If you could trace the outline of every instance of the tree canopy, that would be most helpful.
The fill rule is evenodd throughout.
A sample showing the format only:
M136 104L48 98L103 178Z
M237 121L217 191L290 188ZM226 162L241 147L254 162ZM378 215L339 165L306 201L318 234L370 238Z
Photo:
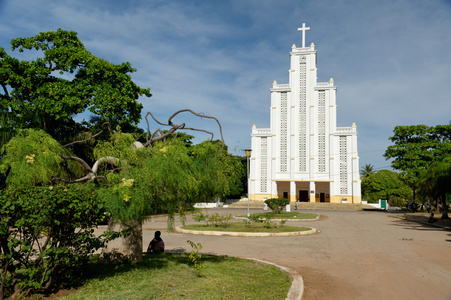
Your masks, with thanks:
M50 180L56 176L67 176L61 155L66 152L56 140L42 130L26 129L18 132L16 136L11 139L7 145L0 149L3 157L0 161L0 173L7 175L6 183L8 186L25 187L40 185L48 185Z
M394 135L389 139L395 144L388 147L384 155L388 159L392 158L392 168L399 170L408 184L412 189L414 193L414 199L419 178L426 169L432 162L441 160L445 156L451 152L451 125L438 125L434 127L430 127L425 125L417 125L413 126L397 126L394 130Z
M362 179L362 194L363 198L371 202L377 201L379 199L385 199L390 201L394 203L398 200L404 199L406 200L411 198L412 194L411 189L404 183L400 174L392 171L386 170L380 170L380 171L373 173L366 177Z
M441 202L442 210L442 218L444 219L448 218L447 199L451 194L451 156L449 155L440 161L436 161L430 165L420 178L418 191L420 196L424 198Z
M161 141L154 144L152 148L143 148L133 149L130 145L133 140L131 136L116 130L110 141L99 143L95 150L97 158L112 156L119 158L116 167L120 167L113 174L110 167L104 170L109 184L100 187L100 194L116 221L125 222L132 220L142 220L152 214L163 213L168 213L171 218L176 211L191 209L194 203L210 197L224 197L241 191L240 177L242 169L239 159L228 153L222 142L205 142L191 147L184 138L174 140L171 144Z
M135 261L142 259L142 221L150 215L158 213L168 213L171 220L175 212L191 208L200 199L240 193L242 169L240 159L229 154L223 141L221 125L216 118L185 109L177 111L164 123L159 121L149 111L145 116L148 132L144 135L135 126L140 119L142 106L137 100L141 96L151 96L150 90L138 87L132 80L130 74L135 71L128 63L116 65L96 57L86 50L74 31L49 31L27 38L19 38L12 41L12 51L36 50L39 57L29 61L12 57L0 47L0 120L2 127L0 140L3 144L11 138L1 151L0 170L2 185L5 177L8 189L49 185L51 186L84 183L78 187L96 195L99 202L112 216L114 221L130 229L128 245L134 244L130 258ZM182 113L189 113L197 117L213 119L217 122L221 136L221 141L214 141L213 133L203 129L187 127L185 123L177 124L172 119ZM210 141L192 146L191 136L186 134L178 135L181 130L200 131L211 135ZM88 112L94 116L90 121L76 122L76 116ZM158 124L167 128L150 131L148 115ZM14 138L2 134L14 131L18 134Z
M8 55L4 48L0 48L0 111L14 116L6 120L3 125L3 130L13 130L21 128L39 128L44 130L60 141L66 139L68 132L72 136L80 129L93 124L75 122L75 116L88 112L97 118L92 119L98 123L109 122L113 128L120 124L123 128L136 125L141 117L142 104L137 101L140 96L151 96L149 89L141 88L133 82L130 74L136 70L127 62L117 65L95 56L85 49L84 45L78 38L76 32L59 29L55 31L42 32L35 36L18 38L11 41L12 49L21 52L28 50L35 50L38 57L33 60L22 60Z

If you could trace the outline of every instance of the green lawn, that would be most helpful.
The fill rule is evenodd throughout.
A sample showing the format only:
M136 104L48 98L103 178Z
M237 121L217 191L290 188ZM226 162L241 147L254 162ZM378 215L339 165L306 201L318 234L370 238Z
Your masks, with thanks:
M284 232L288 232L307 231L312 229L307 227L291 226L286 225L280 226L278 221L272 221L277 224L277 228L272 227L270 228L266 228L264 223L260 222L256 223L254 222L247 224L244 222L229 222L227 227L220 227L208 226L204 224L199 224L185 225L180 228L188 230L213 231L236 232L269 232L273 233Z
M202 255L201 263L206 267L202 277L196 277L194 267L189 259L188 254L179 254L164 253L153 255L144 255L144 263L136 265L129 264L113 266L107 265L92 265L90 271L92 275L80 288L62 299L196 299L285 299L291 284L289 276L277 268L256 262L232 257Z

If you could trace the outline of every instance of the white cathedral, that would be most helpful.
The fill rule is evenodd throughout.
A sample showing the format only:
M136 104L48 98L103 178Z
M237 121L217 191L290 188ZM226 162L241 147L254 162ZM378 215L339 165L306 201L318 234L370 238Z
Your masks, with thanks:
M359 171L359 159L357 149L357 129L355 123L348 127L337 127L337 110L336 97L337 89L332 78L327 82L317 82L317 54L313 42L309 47L305 47L305 32L310 29L304 25L297 30L302 31L302 47L297 47L293 44L290 54L289 84L278 84L275 80L271 89L270 128L257 128L254 124L251 135L252 149L250 160L249 199L254 200L283 197L295 202L361 203L361 191Z

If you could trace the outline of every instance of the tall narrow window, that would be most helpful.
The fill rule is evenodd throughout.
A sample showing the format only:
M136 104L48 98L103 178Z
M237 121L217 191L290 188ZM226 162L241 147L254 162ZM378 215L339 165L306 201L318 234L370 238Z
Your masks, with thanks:
M326 120L325 111L326 113L325 106L325 90L320 90L318 94L319 95L318 104L318 172L326 172L326 139L325 118Z
M280 123L280 172L287 172L288 150L287 152L288 142L288 114L287 93L284 91L281 95L281 107L280 116L281 114Z
M348 163L347 158L347 137L345 136L341 136L339 137L340 157L340 164L339 168L340 172L340 194L344 195L348 194L348 176L347 167Z
M299 103L299 141L298 139L299 147L298 149L299 153L299 172L307 172L307 110L306 87L306 64L301 62L300 67L300 80L299 84L300 88Z
M267 158L268 160L267 153L268 153L267 148L268 150L267 143L267 138L262 136L261 141L261 152L260 179L261 179L260 186L260 190L263 194L267 192L267 178L268 174L267 165Z

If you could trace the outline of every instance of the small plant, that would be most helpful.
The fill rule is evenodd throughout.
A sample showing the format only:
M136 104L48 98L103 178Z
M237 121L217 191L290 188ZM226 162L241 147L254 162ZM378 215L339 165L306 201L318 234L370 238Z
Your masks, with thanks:
M229 222L232 217L232 215L231 214L227 215L220 215L217 213L216 213L210 217L209 221L216 227L228 227L229 225L228 220Z
M275 222L271 221L271 219L269 218L267 218L263 221L264 225L263 227L268 228L272 228L272 227L276 228L277 227Z
M265 200L265 202L268 206L275 214L279 214L283 209L284 207L290 203L290 202L288 199L284 198L273 198Z
M275 217L275 213L271 212L272 213L257 214L253 214L248 217L245 221L248 225L249 228L251 222L252 223L264 223L263 226L265 228L273 228L282 227L285 225L286 221L287 220L281 219L278 225L273 219Z
M193 219L198 222L205 221L206 221L208 227L209 222L208 219L208 215L209 214L205 215L201 212L198 213L200 214L194 215L193 214Z
M198 222L205 221L207 226L222 227L224 228L229 226L228 220L229 222L232 217L232 214L226 215L224 216L217 213L213 215L209 216L208 214L204 215L201 211L198 215L193 215L193 219Z
M249 221L252 222L256 223L263 222L263 220L261 219L259 214L251 214L248 218Z
M190 240L187 240L187 242L192 248L192 249L189 256L190 259L194 264L196 274L197 278L202 276L202 272L206 269L206 267L200 263L200 262L202 255L198 253L202 248L201 242L196 244Z
M273 228L271 227L277 228L277 223L271 219L275 218L274 217L274 213L269 213L264 215L266 216L263 219L264 227L267 228Z

